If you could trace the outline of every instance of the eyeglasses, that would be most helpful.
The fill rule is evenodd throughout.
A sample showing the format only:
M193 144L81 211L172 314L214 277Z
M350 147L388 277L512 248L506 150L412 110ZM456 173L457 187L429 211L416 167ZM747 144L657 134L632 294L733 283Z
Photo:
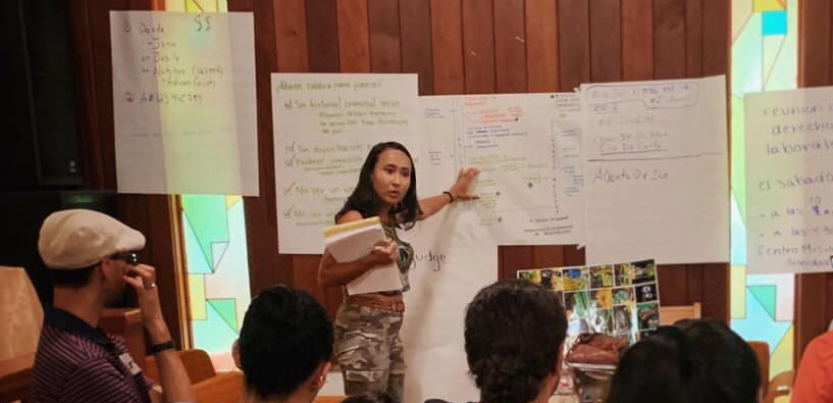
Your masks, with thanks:
M122 253L118 253L113 255L112 259L117 260L121 260L130 265L138 265L138 257L136 253L130 252L124 252Z

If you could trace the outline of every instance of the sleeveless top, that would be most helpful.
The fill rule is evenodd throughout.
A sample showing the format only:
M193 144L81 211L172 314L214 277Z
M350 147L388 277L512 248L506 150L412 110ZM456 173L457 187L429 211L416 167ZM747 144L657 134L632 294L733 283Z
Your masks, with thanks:
M398 247L399 257L398 266L403 287L402 288L401 292L405 292L409 290L410 286L408 277L408 273L414 261L414 249L410 244L400 239L397 234L395 225L381 224L387 237L395 241Z

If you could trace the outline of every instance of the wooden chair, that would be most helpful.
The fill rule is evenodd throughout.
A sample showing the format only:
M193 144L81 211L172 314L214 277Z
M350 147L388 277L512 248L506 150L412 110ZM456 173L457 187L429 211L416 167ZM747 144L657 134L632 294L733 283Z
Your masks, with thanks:
M790 395L794 375L793 371L782 372L769 381L770 363L769 345L765 342L759 341L748 341L749 345L755 353L758 360L760 369L761 387L764 392L764 403L773 403L777 397ZM683 319L697 319L701 318L701 307L700 303L695 303L690 306L660 306L661 318L661 325L672 325L677 321Z
M32 371L36 352L18 356L12 359L0 361L0 402L14 402L20 400L28 402L31 396Z
M790 370L790 371L781 372L769 381L764 398L763 403L774 403L776 398L783 396L791 396L792 387L794 380L794 371Z
M217 373L206 351L200 350L187 350L178 352L194 389L197 401L204 403L238 403L243 399L244 378L243 373L239 371L234 371ZM159 372L153 356L148 356L146 360L146 375L160 384Z
M344 395L332 395L330 396L317 396L313 401L313 403L339 403L348 397Z
M770 356L768 343L761 341L748 341L747 343L755 353L759 363L761 383L761 387L765 392L768 388L769 378Z
M768 343L761 341L748 341L749 345L755 353L760 366L761 383L761 387L763 391L764 403L774 403L775 399L782 396L790 396L794 377L794 370L782 372L777 375L771 380L769 379L770 365L770 356Z
M668 325L672 325L679 320L686 319L700 319L702 316L700 302L696 302L691 305L673 306L660 306L660 324L664 326Z
M195 349L180 351L179 356L182 361L191 381L192 385L216 376L217 374L207 352L200 350ZM146 359L146 367L145 372L147 376L160 384L160 378L157 365L156 365L154 356L148 356Z
M238 403L243 400L244 380L244 376L242 372L238 371L232 371L228 372L222 372L211 378L204 380L193 385L195 393L196 401L203 403Z

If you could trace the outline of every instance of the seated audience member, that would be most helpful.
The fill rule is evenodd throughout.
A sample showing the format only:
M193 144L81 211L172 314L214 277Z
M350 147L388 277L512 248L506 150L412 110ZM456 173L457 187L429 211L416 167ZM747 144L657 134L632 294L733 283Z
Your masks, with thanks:
M308 293L281 284L263 291L252 301L245 315L239 338L233 349L234 360L244 373L247 403L279 402L284 403L307 403L312 401L325 383L333 350L333 327L324 308Z
M557 387L560 376L559 371L567 324L565 312L556 294L525 280L508 280L495 283L480 290L466 310L464 337L468 366L480 391L480 403L546 403Z
M607 403L637 403L652 402L675 403L754 403L760 401L760 373L756 355L746 342L721 322L710 320L683 320L673 326L661 327L651 336L640 341L626 351L615 373Z
M127 402L190 401L194 399L188 376L173 345L169 331L162 317L154 267L138 263L134 252L144 248L145 238L141 233L104 214L88 210L77 209L57 212L46 218L40 231L38 246L41 257L52 274L54 286L54 306L46 310L33 370L32 397L33 402ZM162 394L141 371L128 352L123 342L103 333L97 326L104 307L118 298L126 283L136 290L143 323L151 343L149 351L156 356L163 389Z
M803 353L793 387L791 401L793 403L828 403L833 402L833 332L829 331L812 340Z
M394 400L392 396L386 392L382 391L369 391L371 392L366 392L349 396L344 400L340 403L399 403Z

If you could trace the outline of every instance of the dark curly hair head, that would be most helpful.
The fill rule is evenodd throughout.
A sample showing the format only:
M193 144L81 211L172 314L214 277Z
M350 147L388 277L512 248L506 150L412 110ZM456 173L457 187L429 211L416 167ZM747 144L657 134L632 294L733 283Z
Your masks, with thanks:
M653 335L635 344L624 355L614 376L607 403L638 403L652 401L671 403L747 403L757 401L761 381L757 357L748 344L721 322L712 320L685 320L671 326L659 328Z
M374 189L372 176L375 169L381 153L388 149L393 149L401 151L407 156L411 163L410 178L410 186L399 204L392 207L389 213L392 222L405 229L409 229L413 227L420 212L418 198L416 192L416 174L412 156L404 145L397 142L382 142L372 147L361 168L358 182L353 192L335 217L336 222L346 213L353 210L358 211L365 219L379 214L383 201Z
M308 293L283 285L263 290L251 303L245 315L240 333L239 344L240 366L244 374L246 389L251 393L262 399L271 399L284 397L292 393L316 371L322 363L328 362L332 355L334 334L332 325L324 308Z
M565 338L567 324L565 312L557 296L552 292L525 280L510 280L495 283L481 290L467 308L465 323L465 347L469 368L481 393L481 403L524 403L534 400L540 392L543 381L557 370L558 356Z

